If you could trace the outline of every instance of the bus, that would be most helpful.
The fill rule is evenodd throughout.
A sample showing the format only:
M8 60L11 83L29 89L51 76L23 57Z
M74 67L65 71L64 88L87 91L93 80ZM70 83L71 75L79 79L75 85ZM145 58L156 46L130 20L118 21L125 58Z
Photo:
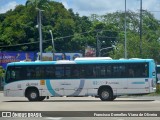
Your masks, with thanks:
M58 97L65 96L69 97L84 96L91 96L100 98L103 101L110 101L114 100L118 96L124 95L147 94L151 93L156 91L156 68L155 63L153 59L122 59L118 60L106 59L92 59L88 60L84 59L76 59L73 61L62 60L60 61L50 61L28 62L17 62L9 63L6 70L4 88L4 96L21 97L26 97L30 101L42 101L46 98L49 99L49 97Z

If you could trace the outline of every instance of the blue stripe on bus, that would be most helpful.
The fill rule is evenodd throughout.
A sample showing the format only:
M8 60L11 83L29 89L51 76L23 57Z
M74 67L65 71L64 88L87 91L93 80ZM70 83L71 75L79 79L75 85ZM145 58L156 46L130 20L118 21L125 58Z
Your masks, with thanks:
M71 96L78 95L80 94L84 87L85 81L86 80L80 80L80 83L78 89L72 94L71 95Z
M145 82L132 82L132 84L145 84Z
M48 90L51 94L53 96L63 96L55 92L51 85L50 80L46 80L46 85ZM68 96L70 96L79 95L83 89L84 88L85 80L80 80L80 83L78 89L72 94ZM78 91L77 92L77 90L78 90Z
M50 80L46 80L46 85L49 92L50 92L52 96L55 96L55 92L52 87L50 83Z

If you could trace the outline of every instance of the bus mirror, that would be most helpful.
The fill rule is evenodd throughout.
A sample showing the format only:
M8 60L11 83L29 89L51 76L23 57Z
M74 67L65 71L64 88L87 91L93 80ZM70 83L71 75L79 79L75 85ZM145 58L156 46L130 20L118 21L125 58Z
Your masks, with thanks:
M155 76L157 74L154 72L152 72L152 76Z

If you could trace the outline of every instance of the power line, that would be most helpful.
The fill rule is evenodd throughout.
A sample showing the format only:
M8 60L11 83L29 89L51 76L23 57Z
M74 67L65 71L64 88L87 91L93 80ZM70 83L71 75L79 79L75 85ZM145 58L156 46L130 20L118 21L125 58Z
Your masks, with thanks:
M41 41L37 41L33 42L25 43L13 45L1 46L0 47L1 48L12 47L21 46L33 44L39 43ZM81 33L76 33L82 35L87 33L101 31L112 31L110 30L97 29L93 31L88 31ZM75 36L76 35L71 35L67 36L56 38L54 40L64 39L67 38ZM48 40L43 40L43 44L44 43L52 40L50 39Z
M10 45L4 46L0 46L0 48L11 47L20 46L32 44L39 43L39 41L35 41L37 42L24 43L22 44Z
M160 12L160 10L156 11L148 11L151 12Z
M35 41L37 42L32 42L19 44L14 45L0 46L0 48L10 47L21 46L26 45L39 43L39 41ZM68 38L73 36L75 35L72 35L68 36L56 38L53 40L63 39ZM43 40L43 44L45 42L51 41L51 39L47 40ZM82 34L82 33L81 32L81 34Z

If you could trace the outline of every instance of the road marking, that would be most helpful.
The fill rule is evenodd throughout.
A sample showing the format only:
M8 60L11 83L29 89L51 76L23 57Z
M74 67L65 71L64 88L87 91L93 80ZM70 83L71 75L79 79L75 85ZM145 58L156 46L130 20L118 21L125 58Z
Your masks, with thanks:
M61 118L50 117L48 117L44 119L53 120L61 120L63 118L59 117Z

